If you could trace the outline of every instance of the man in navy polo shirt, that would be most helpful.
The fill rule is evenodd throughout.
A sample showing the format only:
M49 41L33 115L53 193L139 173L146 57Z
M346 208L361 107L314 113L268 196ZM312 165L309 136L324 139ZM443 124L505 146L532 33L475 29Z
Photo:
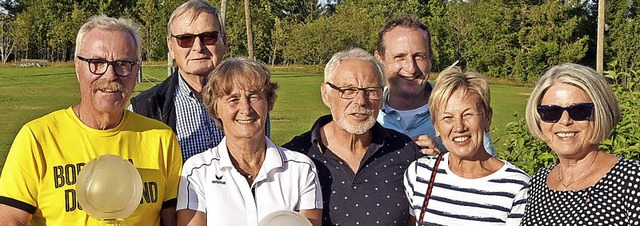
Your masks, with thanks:
M402 181L402 175L411 162L421 156L417 146L408 136L394 130L383 127L375 120L382 104L384 77L381 64L370 54L360 48L356 48L335 54L325 67L324 80L320 87L323 103L330 108L331 114L320 117L315 123L310 131L296 137L283 147L306 154L313 160L317 168L323 196L323 225L406 225L409 205L405 198Z

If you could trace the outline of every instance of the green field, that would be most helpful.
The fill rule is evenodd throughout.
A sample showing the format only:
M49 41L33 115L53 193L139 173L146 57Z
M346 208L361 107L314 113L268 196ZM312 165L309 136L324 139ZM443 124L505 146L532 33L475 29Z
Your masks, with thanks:
M0 67L0 131L0 169L1 169L10 146L16 134L23 124L58 109L69 107L79 101L79 93L73 67L61 67L31 68ZM275 107L271 113L272 123L271 138L277 144L282 144L288 141L294 136L308 130L318 117L329 112L327 108L322 104L320 97L319 86L323 79L320 73L314 73L296 72L290 68L273 68L273 78L280 86ZM507 123L514 120L513 114L517 112L522 115L530 88L498 85L491 85L492 106L494 111L492 139L497 140L501 136ZM144 66L143 71L146 79L136 87L135 95L162 81L166 77L167 71L164 67ZM496 144L497 151L502 151L501 145Z

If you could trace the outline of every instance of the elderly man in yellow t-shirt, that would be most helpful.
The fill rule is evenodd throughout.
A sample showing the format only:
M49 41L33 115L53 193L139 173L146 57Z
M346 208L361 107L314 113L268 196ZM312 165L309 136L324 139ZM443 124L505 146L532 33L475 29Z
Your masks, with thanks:
M143 184L143 197L133 214L121 222L125 225L159 225L161 221L166 225L175 225L175 207L182 160L178 143L171 129L163 123L123 110L133 91L140 66L141 44L137 26L129 20L95 16L81 27L77 35L74 65L82 99L79 104L51 113L24 125L16 137L10 150L0 178L0 225L105 225L91 217L79 206L75 185L78 180L78 174L84 165L92 159L107 154L116 155L131 162L137 169L141 176ZM119 184L108 184L116 188Z

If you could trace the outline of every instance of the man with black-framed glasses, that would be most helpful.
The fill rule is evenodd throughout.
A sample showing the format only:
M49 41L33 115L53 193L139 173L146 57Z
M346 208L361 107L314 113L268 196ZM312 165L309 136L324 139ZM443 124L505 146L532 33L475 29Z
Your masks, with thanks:
M183 154L184 161L196 154L218 145L224 136L223 131L215 125L214 119L210 117L202 101L201 91L209 75L223 59L228 49L224 26L220 22L220 12L218 8L202 0L191 0L177 7L170 17L168 24L167 43L170 57L174 59L178 69L163 82L141 93L136 97L132 98L129 109L135 112L161 121L172 127L178 138ZM270 125L268 119L265 132L269 135Z
M411 162L422 156L417 147L410 137L391 129L386 129L375 120L382 105L384 78L382 66L372 55L359 48L355 48L334 54L325 67L324 81L320 86L323 103L329 107L331 114L320 117L308 132L295 137L282 147L306 154L313 160L317 168L323 196L323 225L405 225L409 218L408 203L405 199L402 181L402 175Z
M136 62L124 60L109 61L104 59L98 58L94 59L90 59L80 56L75 56L79 60L87 62L88 66L90 72L96 75L104 75L109 68L110 65L115 74L121 77L128 77L135 68L133 67L141 65L136 60Z
M176 202L182 164L182 157L177 139L170 128L165 124L125 110L126 103L132 94L136 83L136 75L140 69L141 43L138 26L130 20L95 15L79 29L77 36L74 64L81 97L79 103L66 109L56 111L25 124L16 136L8 155L0 179L0 225L78 225L97 226L105 223L87 215L80 205L78 200L82 193L75 186L80 181L78 174L89 161L104 155L116 155L132 164L137 168L144 186L143 196L134 213L122 221L123 225L155 226L176 224ZM107 182L97 188L121 188L123 184Z

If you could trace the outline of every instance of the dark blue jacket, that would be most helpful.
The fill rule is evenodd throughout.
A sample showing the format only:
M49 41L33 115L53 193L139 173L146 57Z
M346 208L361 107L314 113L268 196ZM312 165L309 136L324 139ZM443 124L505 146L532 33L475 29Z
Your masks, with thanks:
M174 100L175 90L178 84L178 70L174 70L174 72L163 82L139 94L138 96L131 98L130 103L134 112L163 122L172 128L175 134L176 132L176 113L174 105Z

